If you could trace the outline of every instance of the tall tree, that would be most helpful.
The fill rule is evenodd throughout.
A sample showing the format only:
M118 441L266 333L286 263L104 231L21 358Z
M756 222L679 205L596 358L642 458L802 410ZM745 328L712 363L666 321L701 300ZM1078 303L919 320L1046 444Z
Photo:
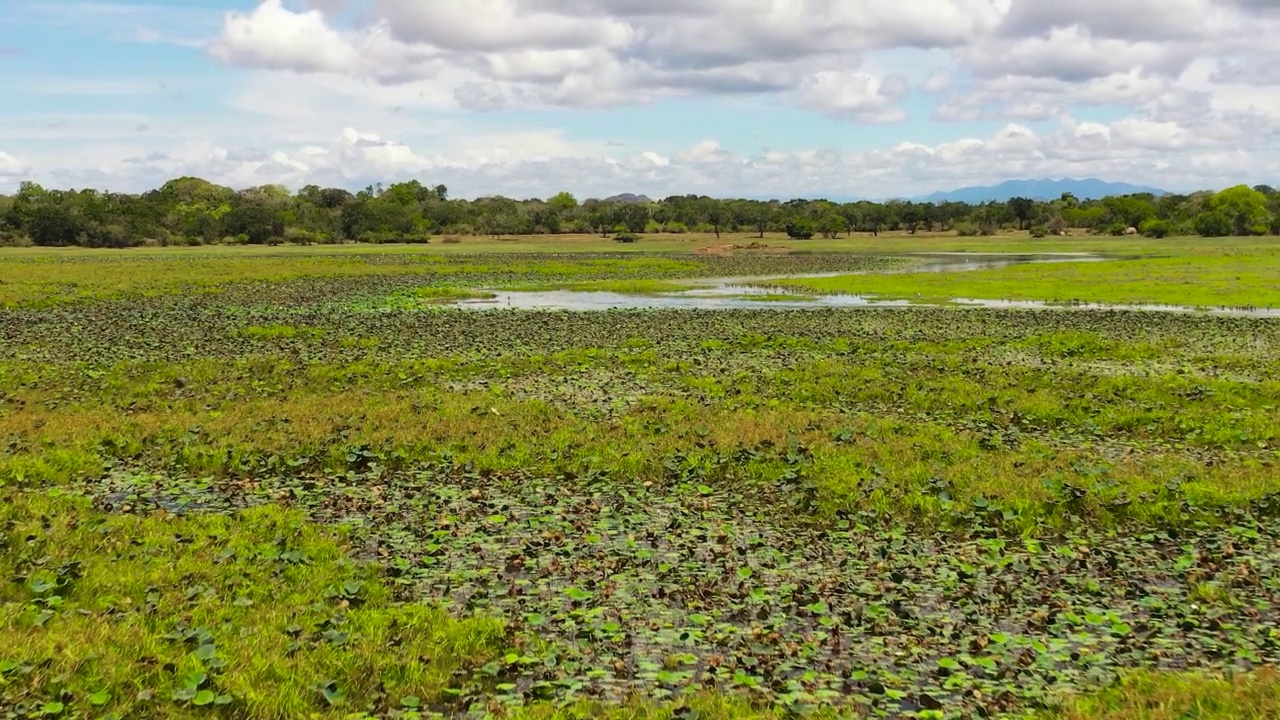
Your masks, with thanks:
M1032 199L1024 197L1015 197L1008 199L1007 204L1010 214L1018 220L1018 230L1025 230L1028 228L1035 209L1035 203Z
M1230 221L1233 233L1237 235L1264 234L1269 231L1272 218L1266 195L1245 185L1239 185L1224 190L1213 196L1208 203L1210 211L1219 212Z

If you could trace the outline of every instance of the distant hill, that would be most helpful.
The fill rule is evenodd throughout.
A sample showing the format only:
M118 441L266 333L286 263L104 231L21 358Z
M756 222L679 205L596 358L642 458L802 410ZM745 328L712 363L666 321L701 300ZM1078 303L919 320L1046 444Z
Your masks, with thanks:
M632 204L637 203L647 203L652 201L645 195L637 195L629 193L618 194L604 199L608 202L615 202Z
M1069 179L1009 180L994 186L960 188L949 191L938 192L915 199L924 202L941 202L952 201L974 203L993 201L1005 201L1014 197L1023 197L1042 200L1050 200L1058 198L1067 191L1081 199L1095 199L1109 196L1148 193L1163 195L1168 193L1160 189L1129 184L1107 182L1094 178L1082 179Z

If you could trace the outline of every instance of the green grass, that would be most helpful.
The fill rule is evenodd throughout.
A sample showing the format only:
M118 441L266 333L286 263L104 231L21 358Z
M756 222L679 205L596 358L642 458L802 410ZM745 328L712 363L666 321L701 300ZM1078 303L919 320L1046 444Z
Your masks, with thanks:
M780 293L760 293L756 294L746 293L732 295L716 296L722 298L744 300L760 302L784 302L788 303L799 302L812 302L817 300L813 295Z
M1273 451L1280 440L1280 388L1269 371L1280 351L1273 325L1180 317L1037 316L991 311L888 311L836 314L741 312L534 315L453 313L372 318L358 312L328 315L317 326L204 324L166 330L164 336L201 349L204 360L174 360L159 337L156 360L113 360L114 330L80 335L81 346L26 346L51 364L0 363L0 390L13 410L0 415L0 435L16 440L0 457L0 482L39 483L87 479L122 461L218 477L255 472L265 463L299 462L330 472L344 471L352 448L366 447L395 463L433 462L444 456L487 470L551 472L590 464L639 481L661 479L673 458L718 478L763 484L788 468L788 443L801 442L812 452L804 467L816 480L820 515L862 510L928 523L946 518L928 487L934 478L946 478L956 499L997 501L1027 525L1067 523L1060 497L1078 487L1086 494L1083 510L1100 523L1130 518L1184 523L1213 508L1241 508L1280 489ZM752 464L731 460L742 450L755 454Z
M661 237L630 245L590 236L532 236L502 241L475 237L458 244L368 246L143 248L120 250L9 248L0 250L0 306L52 305L125 297L221 292L232 283L275 283L318 278L377 278L397 276L459 287L498 283L532 289L576 289L630 292L667 292L680 288L662 281L746 271L750 274L784 273L805 255L857 256L933 252L1033 253L1038 252L1089 252L1153 256L1138 262L1021 267L989 272L834 278L794 281L788 285L813 291L867 293L937 300L959 297L1271 307L1280 302L1280 245L1274 238L1166 239L1087 237L1033 239L1025 234L966 239L951 234L851 236L798 242L773 235L766 242L792 254L738 253L726 260L693 254L694 249L717 242L709 235ZM722 243L749 240L746 234L725 234Z
M1224 676L1196 672L1174 673L1136 673L1114 688L1071 701L1063 709L1051 716L1063 720L1230 720L1269 720L1280 716L1280 676L1273 667L1254 673L1235 673Z
M1280 500L1280 322L1193 315L929 308L615 311L606 313L420 310L492 287L671 292L706 277L884 269L890 265L864 253L966 250L1161 253L1145 261L1017 267L988 273L847 276L837 283L934 283L941 298L958 285L1004 297L1099 293L1112 302L1178 296L1177 303L1268 304L1279 250L1271 238L1204 240L908 236L793 242L794 254L695 255L712 238L646 238L632 247L592 238L526 238L419 247L0 252L0 317L0 576L0 645L0 717L420 717L420 708L512 718L782 718L813 705L818 719L891 713L905 700L943 707L914 717L1059 717L1068 720L1270 717L1275 714ZM813 298L813 288L751 299Z
M415 288L409 293L412 297L429 302L442 303L449 303L461 300L476 299L488 299L494 297L494 293L463 288L449 287L428 286Z
M507 288L513 291L536 291L563 290L581 292L605 292L627 294L660 294L686 291L692 286L688 283L652 279L636 278L638 279L606 280L579 282L566 282L517 285Z
M454 619L430 606L394 603L372 566L351 563L335 533L308 523L294 513L264 507L237 515L147 516L93 512L83 500L58 494L5 491L0 507L0 569L7 581L0 590L0 708L61 717L160 717L245 716L258 718L343 717L353 709L401 707L403 698L418 698L424 705L447 702L454 671L482 664L503 648L502 624L485 619Z
M1280 307L1280 248L1269 247L1255 251L1209 253L1115 261L1028 265L970 272L920 273L809 278L780 281L779 286L823 293L861 294L926 301L945 301L955 298L1028 300L1042 300L1061 303L1080 302L1115 304L1155 304L1206 307Z

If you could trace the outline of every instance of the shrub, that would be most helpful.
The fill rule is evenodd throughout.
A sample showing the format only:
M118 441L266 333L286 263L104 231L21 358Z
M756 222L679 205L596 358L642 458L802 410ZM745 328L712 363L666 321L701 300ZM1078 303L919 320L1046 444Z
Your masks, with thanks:
M1037 225L1032 227L1030 231L1031 236L1035 238L1045 238L1049 233L1047 226L1043 225Z
M616 233L614 237L615 242L624 243L632 243L637 242L640 238L640 236L634 233L624 231Z
M1060 214L1056 214L1048 220L1047 228L1051 234L1056 236L1064 234L1067 228L1067 224L1064 218Z
M1140 229L1143 235L1154 238L1163 238L1167 236L1171 233L1171 224L1164 220L1152 218L1145 221L1141 224Z
M302 245L308 245L327 242L327 236L322 233L292 226L285 229L284 238L286 242Z
M0 247L27 247L32 245L31 241L27 236L16 231L4 230L0 230Z
M814 234L814 230L812 222L806 218L797 218L788 222L785 227L788 237L795 239L808 239L812 238Z
M980 230L978 226L971 222L957 222L954 227L955 230L960 237L974 237L980 235Z
M1221 211L1205 212L1195 218L1194 225L1197 233L1206 237L1220 237L1232 235L1233 225L1230 217Z

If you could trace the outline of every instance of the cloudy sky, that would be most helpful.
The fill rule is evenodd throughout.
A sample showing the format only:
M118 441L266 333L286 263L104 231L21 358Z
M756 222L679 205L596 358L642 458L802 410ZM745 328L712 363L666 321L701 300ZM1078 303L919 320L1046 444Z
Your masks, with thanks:
M1181 190L1216 188L1241 182L1280 184L1280 7L1280 0L174 0L0 0L0 79L0 192L28 179L50 186L143 190L174 176L195 175L238 187L275 183L359 186L414 178L448 185L454 195L548 196L564 188L582 197L619 193L883 198L1028 177L1098 177Z

